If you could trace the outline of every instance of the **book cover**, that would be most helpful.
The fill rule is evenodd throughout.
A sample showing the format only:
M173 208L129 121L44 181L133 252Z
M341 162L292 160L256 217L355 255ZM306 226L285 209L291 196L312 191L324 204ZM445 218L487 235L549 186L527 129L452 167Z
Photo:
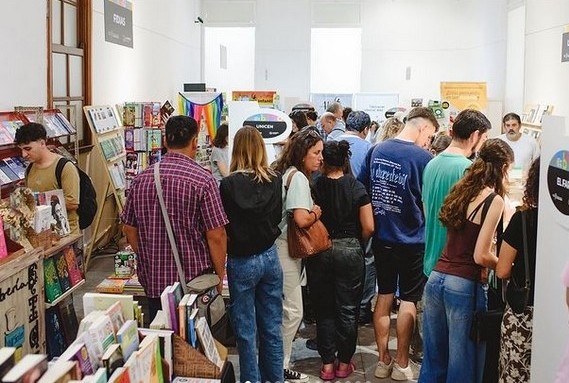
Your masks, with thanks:
M126 320L134 319L133 306L133 295L111 294L89 293L84 293L83 299L84 315L86 315L92 311L97 310L105 310L117 301L121 302L123 318Z
M133 128L127 128L124 133L125 137L125 149L128 150L134 150L134 133Z
M71 124L68 120L63 114L63 113L59 111L56 113L56 117L62 126L64 126L64 127L68 133L69 134L75 134L76 132L76 130Z
M15 365L16 361L16 347L2 347L0 350L0 379Z
M160 110L160 111L162 122L164 125L168 119L173 113L175 110L171 104L168 100L166 101L165 101Z
M160 141L162 140L161 135L161 130L159 129L151 129L147 130L147 149L148 151L152 151L161 149L162 142Z
M82 273L77 262L76 253L73 246L68 246L62 250L66 260L68 268L68 272L71 284L73 286L75 285L83 279Z
M20 179L10 168L4 161L0 161L0 170L12 181L16 181L20 180Z
M39 354L27 354L2 378L2 383L19 383L36 382L41 375L46 371L48 366L47 355Z
M64 292L68 291L72 287L69 275L67 263L63 252L59 252L53 256L56 267L59 280L62 291Z
M56 307L50 307L45 310L46 334L50 334L46 336L47 346L47 352L50 360L54 358L54 357L58 357L65 351L66 347L66 343L63 331L61 317L60 319L59 313Z
M185 340L188 340L187 333L187 317L188 319L187 310L187 305L190 298L190 294L185 294L180 302L178 306L178 316L179 330L178 335Z
M153 117L153 107L152 103L144 103L143 106L143 127L152 127Z
M187 340L190 345L195 348L199 347L197 335L196 330L196 322L198 311L199 311L197 307L193 307L189 312L187 320L187 336L188 334Z
M123 367L126 357L124 357L120 345L115 343L110 345L105 352L101 358L102 364L105 369L106 369L107 373L107 377L110 377L117 368Z
M139 347L138 328L138 323L134 320L127 320L117 332L117 342L120 344L125 360L129 358Z
M169 297L169 293L172 285L168 285L163 291L160 296L161 302L162 311L165 313L165 316L167 320L167 328L169 329L173 329L172 319L175 314L175 310L174 312L170 311Z
M123 292L124 286L127 280L121 279L115 279L107 278L100 282L95 288L98 293L114 293L119 294Z
M140 345L139 349L135 354L137 361L138 370L141 376L150 378L149 382L163 382L162 365L159 344L159 335L151 333L145 336Z
M14 141L14 137L11 136L9 132L4 126L5 125L0 125L0 145L5 145L12 144Z
M59 361L59 360L54 363L38 381L38 383L66 383L72 380L81 378L78 369L76 361Z
M174 282L170 290L168 298L169 300L170 312L173 314L172 321L173 328L171 328L175 333L179 334L179 328L177 308L183 296L183 292L179 281Z
M79 324L77 334L77 338L87 332L87 331L91 326L94 322L96 320L100 317L104 315L106 315L104 310L93 310L84 316ZM87 338L86 341L88 340Z
M45 295L47 303L51 303L62 295L62 291L58 276L57 271L53 257L45 258L43 262L44 266L44 279Z
M149 326L150 329L156 329L158 330L163 329L167 329L168 327L168 321L166 317L166 313L162 310L158 310L155 317L153 319Z
M150 334L156 334L159 338L160 354L164 359L168 365L169 369L169 376L172 377L173 373L173 331L169 330L159 330L140 328L139 331L142 336L146 336Z
M56 307L57 307L62 326L66 344L71 344L75 339L77 335L79 325L77 316L75 310L73 301L73 297L69 295L62 300Z
M110 319L113 326L113 331L115 335L125 322L125 320L122 314L122 305L120 301L118 301L113 304L106 310L106 314Z
M91 378L90 383L107 383L108 375L107 377L107 372L105 368L100 368L92 375L92 380Z
M87 331L89 338L92 343L95 352L95 356L100 359L104 353L110 345L116 342L115 336L112 323L110 319L107 315L103 315L94 321Z
M199 341L202 348L206 357L213 363L222 369L223 365L223 360L222 360L215 344L214 339L211 332L206 320L205 317L201 317L196 320L196 330Z
M2 218L0 216L0 260L4 258L8 257L8 252L5 235L4 232L4 227Z
M9 157L2 160L16 175L19 179L24 179L25 177L26 168L21 166L21 165L12 158L10 157Z
M149 158L149 165L151 165L160 161L161 159L161 150L151 151Z
M129 375L129 369L126 365L122 367L118 367L108 379L108 383L130 383L131 381ZM138 383L138 381L132 381L132 383Z
M114 272L117 277L121 277L128 278L132 277L136 271L136 254L131 251L118 251L114 256Z
M88 350L86 344L81 340L83 339L79 339L69 346L61 355L57 361L73 361L77 362L79 368L83 375L89 375L93 374L94 370Z
M51 224L54 223L51 206L43 204L37 206L34 213L34 217L33 228L36 233L40 233L46 230L51 230ZM45 195L44 193L35 193L34 196L37 202L41 202Z
M0 179L1 185L5 185L11 183L12 181L0 168Z
M52 215L55 222L55 228L57 233L61 236L65 236L71 233L67 213L65 206L65 199L64 194L62 189L53 190L47 191L45 193L46 202L52 207Z
M159 127L161 124L161 117L160 112L161 106L159 102L152 102L152 121L151 126L155 127Z

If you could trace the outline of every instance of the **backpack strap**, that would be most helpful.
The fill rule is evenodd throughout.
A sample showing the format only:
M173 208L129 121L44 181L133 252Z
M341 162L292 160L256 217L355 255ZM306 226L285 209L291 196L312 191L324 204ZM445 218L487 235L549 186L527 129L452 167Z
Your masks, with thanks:
M61 181L62 177L62 173L64 168L67 163L71 161L63 157L61 157L58 161L57 165L56 166L55 174L58 187L60 190L62 187Z

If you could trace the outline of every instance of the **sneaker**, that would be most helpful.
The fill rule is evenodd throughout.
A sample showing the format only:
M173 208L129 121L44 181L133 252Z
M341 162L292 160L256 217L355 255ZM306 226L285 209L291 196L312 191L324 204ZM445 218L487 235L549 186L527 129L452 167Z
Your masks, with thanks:
M420 366L411 360L408 361L408 366L404 368L400 367L396 361L393 365L393 370L391 374L391 379L397 381L418 380Z
M309 381L309 376L305 374L289 369L284 369L284 380L289 382L292 383L304 383Z
M392 373L394 361L392 358L390 364L386 364L382 361L378 362L374 373L375 377L380 378L380 379L389 377Z

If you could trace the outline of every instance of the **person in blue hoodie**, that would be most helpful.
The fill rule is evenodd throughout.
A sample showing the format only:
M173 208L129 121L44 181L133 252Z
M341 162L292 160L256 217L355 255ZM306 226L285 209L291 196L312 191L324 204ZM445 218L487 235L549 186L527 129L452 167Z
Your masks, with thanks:
M284 382L283 361L283 343L281 329L283 313L283 273L275 245L275 241L281 232L279 228L282 210L282 177L269 168L264 142L258 130L250 126L244 126L235 134L229 176L221 180L220 189L221 199L229 221L226 227L228 235L227 275L230 295L229 312L235 334L239 358L240 380L254 382ZM257 339L259 339L258 360L257 359Z

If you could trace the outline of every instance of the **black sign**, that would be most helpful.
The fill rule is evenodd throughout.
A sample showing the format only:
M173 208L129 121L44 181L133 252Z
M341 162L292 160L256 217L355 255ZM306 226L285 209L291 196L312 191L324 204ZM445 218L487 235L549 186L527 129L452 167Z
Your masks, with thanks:
M550 162L547 174L547 180L548 190L553 203L558 210L565 215L569 215L569 152L565 151L558 151Z
M243 125L249 125L255 127L262 135L263 139L267 139L276 137L280 135L285 132L287 126L285 121L264 121L246 120Z
M122 6L111 0L105 0L104 3L105 31L105 41L133 48L133 33L132 10L132 3L128 1L122 1L126 6Z
M562 62L566 62L569 61L569 32L567 32L562 35Z

